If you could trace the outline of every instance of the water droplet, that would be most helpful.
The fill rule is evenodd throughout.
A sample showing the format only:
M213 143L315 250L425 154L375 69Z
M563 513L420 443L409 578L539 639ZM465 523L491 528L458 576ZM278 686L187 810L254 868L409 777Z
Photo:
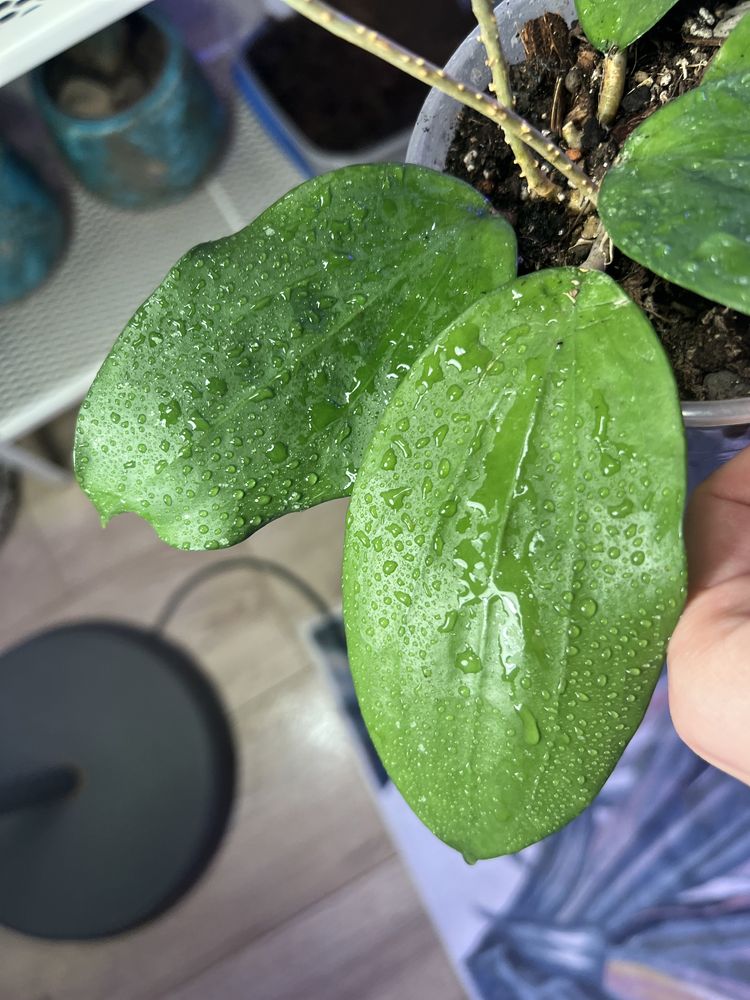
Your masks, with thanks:
M220 396L226 395L228 388L226 380L222 378L213 376L209 376L205 380L206 389L212 394Z
M530 709L524 704L514 706L518 714L521 721L523 734L525 742L530 745L538 745L541 739L541 733L536 718Z
M248 401L264 401L273 398L275 394L273 388L267 386L257 388L247 396Z
M386 449L381 462L381 466L384 470L389 471L394 469L397 463L397 457L393 449L390 447Z
M608 508L608 512L613 518L624 518L634 510L634 505L632 501L626 498L622 502L617 505Z
M279 464L283 462L288 456L288 447L282 442L275 442L265 451L272 463Z
M447 424L443 424L435 430L433 435L435 443L438 447L442 445L449 429Z
M594 617L598 609L597 603L592 598L585 598L580 601L579 606L580 613L585 617L590 619Z
M381 496L388 506L393 509L398 510L402 508L404 502L412 492L411 488L403 487L404 488L390 490L381 492Z
M448 477L450 473L451 469L451 465L448 459L442 459L438 466L438 474L440 478L444 479Z
M410 607L412 603L412 599L410 595L402 591L394 591L394 595L405 607Z
M191 430L196 430L205 431L210 428L210 424L200 412L193 412L188 418L188 425Z
M458 619L458 611L452 610L446 613L443 621L439 627L438 625L438 631L442 633L451 633Z
M158 408L160 421L164 426L171 426L177 423L181 416L182 411L178 400L174 398L165 403L160 403Z
M441 516L449 518L454 516L457 512L458 507L455 500L451 499L442 505L439 509L439 513Z
M395 561L391 560L386 560L383 564L383 571L386 576L391 575L396 570L398 565Z
M482 661L472 649L468 647L457 654L455 661L456 668L466 674L471 673L479 673L482 669ZM448 631L441 626L441 631ZM448 614L455 614L455 611Z

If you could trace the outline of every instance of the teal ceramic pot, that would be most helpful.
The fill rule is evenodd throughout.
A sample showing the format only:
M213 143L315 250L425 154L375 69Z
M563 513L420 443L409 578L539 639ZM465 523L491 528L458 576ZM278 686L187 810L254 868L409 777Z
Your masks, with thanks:
M149 13L139 12L128 19L142 29L156 31L161 39L160 68L149 91L132 105L108 117L96 118L76 118L62 110L55 99L55 93L66 70L65 55L59 56L35 70L32 76L32 85L37 103L61 151L82 184L99 197L123 208L142 208L178 200L191 191L203 178L216 160L226 132L226 113L202 71L167 22Z
M47 276L62 251L65 238L65 222L57 200L32 167L0 141L0 306L23 296L35 289Z

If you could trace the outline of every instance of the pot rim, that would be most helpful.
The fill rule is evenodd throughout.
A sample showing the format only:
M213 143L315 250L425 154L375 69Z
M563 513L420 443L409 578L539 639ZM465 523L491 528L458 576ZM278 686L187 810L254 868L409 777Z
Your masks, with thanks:
M750 425L750 397L737 397L723 400L679 400L685 427L713 427ZM444 163L443 137L439 134L431 147L430 140L420 142L426 134L434 135L432 126L439 104L458 113L458 103L431 88L413 129L406 157L407 162L435 168L436 162ZM556 8L570 22L574 14L573 4L566 0L504 0L495 9L506 46L510 42L509 59L510 63L518 61L519 49L516 34L516 26L535 15L533 7ZM475 86L485 86L490 74L484 71L484 84L476 78L470 81L466 68L473 68L472 59L479 43L479 35L476 27L457 48L446 65L447 72ZM516 20L507 15L519 7L524 20ZM432 154L429 162L425 162L424 149L425 144ZM508 31L515 32L508 38Z

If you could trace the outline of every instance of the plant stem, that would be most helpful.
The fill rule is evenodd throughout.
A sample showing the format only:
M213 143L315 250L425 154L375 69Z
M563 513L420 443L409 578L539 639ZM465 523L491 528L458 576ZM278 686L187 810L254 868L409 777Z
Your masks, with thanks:
M487 65L490 70L492 82L490 86L500 104L507 108L513 108L514 100L511 88L509 71L501 45L497 24L492 5L492 0L472 0L472 9L480 29L481 39L487 54ZM553 197L559 193L559 188L551 179L540 170L528 147L509 131L503 128L505 138L513 153L516 163L527 182L530 192L544 198Z
M612 242L603 225L600 220L597 231L587 257L581 266L584 269L596 270L604 272L608 266L612 263Z
M563 174L571 185L580 190L595 206L598 193L597 185L579 168L566 157L563 151L512 110L503 106L487 95L451 78L441 69L361 24L341 14L320 0L285 0L288 6L340 37L378 57L491 119L516 138L523 142Z
M597 114L598 121L605 126L609 126L614 120L618 111L624 90L626 76L627 60L626 50L613 49L606 54L603 61L603 72L601 81Z

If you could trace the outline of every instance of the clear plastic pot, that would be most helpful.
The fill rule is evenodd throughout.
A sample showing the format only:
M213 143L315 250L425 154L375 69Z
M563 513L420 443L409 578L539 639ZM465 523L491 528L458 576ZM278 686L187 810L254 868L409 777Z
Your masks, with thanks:
M715 468L750 443L750 397L717 401L682 401L682 412L687 431L689 472L690 481L693 486ZM457 102L436 90L431 90L418 117L407 151L407 161L444 171L447 154L461 109ZM519 29L525 22L546 12L559 13L570 24L576 16L572 0L504 0L495 8L506 58L512 64L523 60L524 52L518 33ZM461 45L446 66L446 71L452 76L480 90L487 88L490 78L478 32L476 29Z

